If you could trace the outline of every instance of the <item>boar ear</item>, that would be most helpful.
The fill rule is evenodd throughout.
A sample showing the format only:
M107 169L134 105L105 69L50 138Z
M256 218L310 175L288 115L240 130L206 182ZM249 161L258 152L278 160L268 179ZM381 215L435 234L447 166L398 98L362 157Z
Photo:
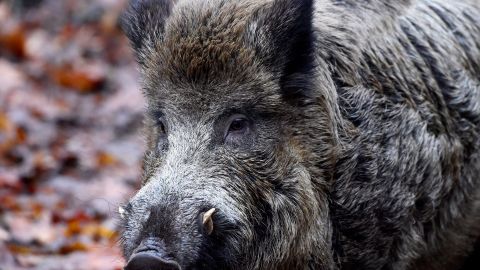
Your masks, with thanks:
M137 58L140 63L144 63L144 52L153 48L158 41L162 40L164 31L165 23L171 12L174 0L129 0L129 6L121 18L121 26L126 35L129 39L135 51Z
M293 100L301 96L308 96L308 76L313 69L313 59L314 41L312 21L313 15L313 0L274 0L272 5L258 11L252 18L248 25L246 33L247 43L253 47L257 55L261 60L263 64L277 75L280 81L283 93L287 99Z

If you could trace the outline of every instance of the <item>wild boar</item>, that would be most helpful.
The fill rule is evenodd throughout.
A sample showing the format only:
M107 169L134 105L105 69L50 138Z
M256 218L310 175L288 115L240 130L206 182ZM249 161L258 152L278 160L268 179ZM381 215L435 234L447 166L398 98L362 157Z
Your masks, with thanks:
M141 190L121 209L124 227L122 241L128 270L149 269L459 269L480 235L480 2L476 0L316 0L132 0L122 20L123 28L133 47L140 67L146 101L145 130L147 142Z

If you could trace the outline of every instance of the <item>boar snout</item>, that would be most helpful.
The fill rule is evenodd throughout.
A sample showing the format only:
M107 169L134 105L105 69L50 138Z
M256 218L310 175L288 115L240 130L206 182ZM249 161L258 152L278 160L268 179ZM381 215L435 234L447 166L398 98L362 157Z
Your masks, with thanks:
M174 260L169 257L166 251L165 247L160 239L154 238L146 238L133 253L124 269L125 270L142 270L146 269L159 270L180 270L181 268L178 263Z
M158 269L188 269L205 264L204 260L210 258L211 248L215 253L221 253L223 257L227 253L223 252L225 237L236 230L226 216L221 205L215 205L205 200L175 193L175 196L162 194L163 196L156 195L155 198L162 198L154 201L151 195L149 201L142 196L143 192L121 209L125 230L122 239L125 247L124 252L127 262L123 270Z

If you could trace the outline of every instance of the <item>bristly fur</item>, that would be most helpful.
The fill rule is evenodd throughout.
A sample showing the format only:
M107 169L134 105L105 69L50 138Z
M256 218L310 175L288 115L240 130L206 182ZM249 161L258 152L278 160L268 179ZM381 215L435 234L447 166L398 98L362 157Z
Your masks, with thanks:
M123 247L127 258L145 237L158 237L176 261L186 269L461 269L480 234L480 3L476 0L449 1L445 0L262 0L132 0L122 25L133 46L141 67L148 110L146 118L147 148L144 164L144 186L131 200L126 215ZM234 146L224 142L225 126L231 117L239 114L247 117L253 126L248 140ZM213 217L214 229L212 236L204 236L196 221L199 213L213 207L218 209ZM160 130L159 118L166 131Z
M165 23L165 19L169 17L173 4L172 0L148 0L146 1L130 1L129 7L121 19L121 25L125 33L130 40L140 64L144 64L146 55L149 54L149 50L153 50L156 46L156 44L162 40L162 34L164 31Z

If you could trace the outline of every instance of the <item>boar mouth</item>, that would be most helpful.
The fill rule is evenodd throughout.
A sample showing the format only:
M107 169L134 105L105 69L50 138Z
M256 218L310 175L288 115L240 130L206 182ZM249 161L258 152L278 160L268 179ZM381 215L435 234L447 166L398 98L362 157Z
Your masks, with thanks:
M167 254L160 240L156 238L147 238L135 249L128 262L124 269L125 270L181 270L180 265Z

